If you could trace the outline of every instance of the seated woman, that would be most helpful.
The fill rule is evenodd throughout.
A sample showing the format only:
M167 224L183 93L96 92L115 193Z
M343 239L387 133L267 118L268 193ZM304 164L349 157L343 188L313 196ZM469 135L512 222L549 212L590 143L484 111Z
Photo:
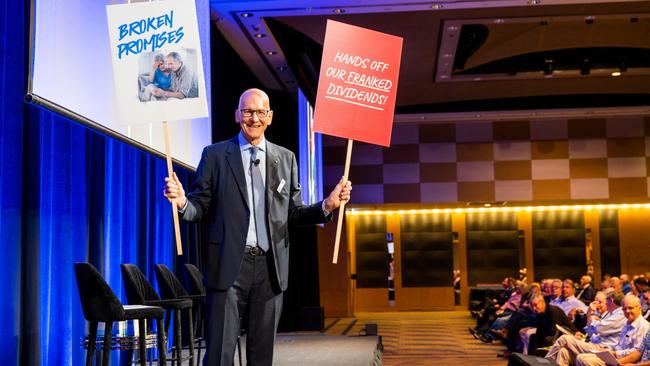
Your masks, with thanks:
M143 94L143 101L156 100L156 97L151 92L157 89L168 90L171 88L172 82L171 70L168 69L164 61L164 56L161 54L157 54L154 59L148 78L150 83L145 88Z

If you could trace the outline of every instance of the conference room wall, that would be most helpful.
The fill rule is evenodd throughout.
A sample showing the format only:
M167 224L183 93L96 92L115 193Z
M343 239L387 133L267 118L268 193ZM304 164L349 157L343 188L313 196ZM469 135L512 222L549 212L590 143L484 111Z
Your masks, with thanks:
M331 242L335 231L326 229L319 230L319 262L321 301L327 317L348 316L360 311L436 310L450 307L445 294L452 291L451 281L447 288L418 287L416 293L399 290L406 289L401 282L403 268L399 266L399 253L401 246L401 238L398 234L401 217L411 215L418 210L432 208L425 205L358 205L350 207L355 213L348 211L338 264L331 264ZM632 275L647 272L650 268L649 258L650 246L645 238L645 233L650 222L650 209L629 207L597 209L593 208L572 210L569 205L566 210L540 211L524 209L516 213L518 234L523 242L520 248L523 255L520 261L528 269L527 276L529 282L541 280L543 276L578 279L578 274L586 273L589 257L593 264L595 285L599 286L603 268L620 268L620 272ZM350 275L358 272L356 257L357 226L359 219L365 217L385 220L386 231L395 232L394 238L396 255L395 280L396 297L395 306L389 304L386 286L360 288ZM468 259L467 238L468 228L467 223L468 212L452 212L452 229L454 233L453 250L454 268L461 269L461 305L467 305L470 286L467 277L474 270ZM561 263L571 263L566 267L552 265L545 267L543 273L535 270L535 253L543 248L535 248L536 231L542 227L545 233L563 236L568 230L582 233L562 239L571 241L571 247L579 248L577 252L570 252L567 259L563 246L545 248L547 252L538 254L553 257ZM611 230L614 224L618 233L607 240L613 241L609 245L619 253L612 256L601 250L602 240L601 229ZM570 228L547 221L536 229L533 225L533 217L540 214L553 220L571 218ZM514 277L518 276L516 265L514 270L510 261L504 262L494 261L492 270ZM617 220L604 223L602 216L614 216ZM479 283L494 283L498 285L499 281L479 281ZM436 294L436 298L428 298L428 293ZM419 215L433 215L425 213L415 213ZM621 273L609 273L616 276Z
M389 148L355 142L349 174L356 187L351 203L361 204L406 203L452 204L457 203L506 201L525 205L549 201L596 200L600 202L645 201L649 199L648 182L650 147L650 118L642 116L611 117L602 118L504 121L455 122L428 124L396 123L393 129L392 142ZM323 136L323 161L324 191L334 185L342 174L346 150L343 139Z

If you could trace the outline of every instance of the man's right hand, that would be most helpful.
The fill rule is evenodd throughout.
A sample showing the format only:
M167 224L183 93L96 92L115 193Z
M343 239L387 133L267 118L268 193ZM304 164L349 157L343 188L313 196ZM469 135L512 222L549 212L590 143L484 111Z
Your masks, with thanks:
M163 194L169 201L175 200L177 209L183 209L185 206L187 200L184 189L177 176L174 171L171 179L168 177L165 178L165 186Z

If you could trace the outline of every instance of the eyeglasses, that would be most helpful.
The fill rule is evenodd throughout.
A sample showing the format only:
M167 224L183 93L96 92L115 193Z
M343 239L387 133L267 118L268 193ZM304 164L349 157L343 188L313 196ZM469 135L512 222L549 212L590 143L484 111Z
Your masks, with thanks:
M260 118L265 118L269 116L272 111L270 110L256 110L246 109L243 109L239 110L243 117L249 118L253 116L253 114L255 114Z

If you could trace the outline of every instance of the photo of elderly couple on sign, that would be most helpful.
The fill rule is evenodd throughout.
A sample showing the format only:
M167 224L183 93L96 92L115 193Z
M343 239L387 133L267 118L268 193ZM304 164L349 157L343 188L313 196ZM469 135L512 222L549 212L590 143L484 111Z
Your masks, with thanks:
M183 49L185 50L172 51L165 53L146 53L141 56L139 60L138 92L140 102L163 101L175 99L196 98L199 96L198 89L198 81L196 73L197 58L196 51L191 49Z

